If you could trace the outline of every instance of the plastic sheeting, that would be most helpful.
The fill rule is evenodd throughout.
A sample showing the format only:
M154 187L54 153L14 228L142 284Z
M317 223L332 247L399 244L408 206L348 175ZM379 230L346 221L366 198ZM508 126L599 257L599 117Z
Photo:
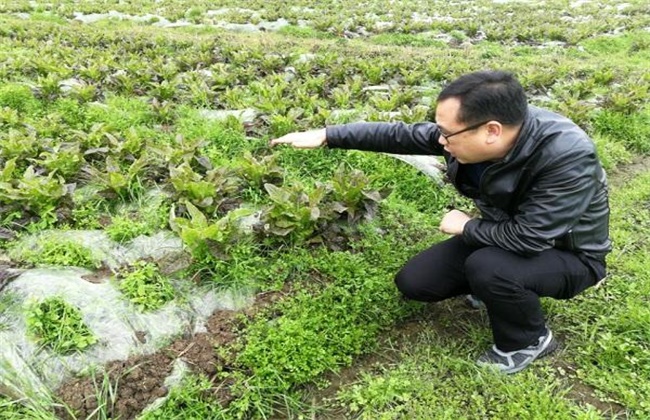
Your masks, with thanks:
M177 298L157 311L141 312L120 293L115 283L108 278L95 278L91 283L81 276L98 274L82 268L71 267L66 268L40 268L25 270L5 287L0 294L9 303L0 317L0 376L0 392L13 398L45 397L49 389L54 389L66 379L93 366L98 366L114 360L124 360L133 355L152 353L178 336L205 331L205 320L217 310L238 310L253 303L252 293L245 291L218 291L197 287L186 281L177 289ZM27 335L23 309L26 303L33 300L41 300L51 296L61 296L68 303L80 309L84 322L100 341L82 352L62 356L40 347ZM168 258L176 259L182 252L182 248L172 235L166 234L137 238L125 246L113 243L105 238L101 232L81 232L69 231L46 234L61 234L69 239L73 237L92 249L100 258L112 265L147 257L157 260ZM37 241L30 244L36 238L27 238L26 246L38 246Z

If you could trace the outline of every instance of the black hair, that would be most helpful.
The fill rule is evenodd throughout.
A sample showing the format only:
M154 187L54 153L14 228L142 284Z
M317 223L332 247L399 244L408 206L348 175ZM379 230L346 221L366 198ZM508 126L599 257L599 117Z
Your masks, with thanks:
M526 95L522 86L512 73L504 71L479 71L464 75L453 81L444 88L438 96L438 102L450 98L458 98L461 103L457 122L470 125L489 120L495 120L507 125L517 125L523 122L527 109L527 102Z

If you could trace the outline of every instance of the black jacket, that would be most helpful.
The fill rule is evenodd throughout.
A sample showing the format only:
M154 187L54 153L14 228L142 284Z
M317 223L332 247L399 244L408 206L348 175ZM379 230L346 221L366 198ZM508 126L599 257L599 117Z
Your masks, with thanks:
M597 158L595 146L586 133L568 119L549 111L530 106L516 143L505 158L485 168L478 190L469 183L464 165L448 154L438 142L440 133L435 123L421 123L410 125L402 123L358 123L327 127L327 147L405 154L443 155L447 163L447 176L460 192L474 200L481 213L481 218L472 219L465 225L463 236L466 243L477 246L494 246L523 255L533 255L553 247L570 250L588 257L603 261L605 256L612 248L608 233L609 217L608 193L606 175Z

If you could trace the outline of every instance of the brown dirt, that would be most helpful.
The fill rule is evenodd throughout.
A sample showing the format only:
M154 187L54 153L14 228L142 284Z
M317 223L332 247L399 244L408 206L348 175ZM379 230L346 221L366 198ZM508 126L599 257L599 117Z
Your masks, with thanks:
M602 413L604 417L608 419L612 418L628 418L627 411L625 407L613 401L604 400L598 397L596 389L581 381L577 376L576 371L576 367L565 361L557 361L553 364L565 377L570 387L567 397L582 404L588 404L594 407Z
M0 291L12 280L21 273L18 271L12 270L13 267L11 265L7 265L0 263Z
M104 283L114 274L110 268L104 265L97 270L89 274L81 276L81 278L91 283L96 284Z
M198 334L192 337L179 339L166 348L154 354L133 357L125 361L113 361L105 367L105 373L95 379L87 377L74 379L63 384L58 390L58 395L62 402L67 404L77 418L88 418L98 407L97 395L102 392L102 382L107 380L116 396L114 405L105 408L108 418L133 419L147 406L158 398L166 395L168 390L164 385L164 380L170 375L175 360L179 358L188 364L194 372L205 374L209 377L214 377L218 371L224 368L224 360L216 353L215 348L225 347L237 337L238 322L235 320L236 312L228 311L219 311L210 317L207 323L208 332ZM74 418L61 410L58 414L62 418L67 419Z
M631 180L635 178L638 174L646 172L650 169L650 156L639 156L634 158L634 159L630 164L622 165L615 170L608 174L608 181L610 185L610 188L618 188L622 187Z
M189 337L179 338L166 347L153 354L133 357L127 360L111 362L104 367L104 373L98 374L95 378L87 377L72 379L59 387L57 394L62 403L67 405L75 417L73 417L63 409L57 410L57 415L63 419L87 419L98 409L97 395L107 394L109 386L115 395L113 404L105 408L107 417L123 420L133 419L141 413L143 409L159 398L167 395L168 391L163 382L171 373L175 360L180 359L186 363L193 372L202 374L215 381L218 373L229 368L228 352L217 352L216 349L225 349L236 340L241 324L239 316L252 317L290 293L290 285L282 291L262 293L258 295L254 304L241 313L232 311L217 311L206 322L206 332ZM214 390L214 396L222 403L226 404L233 398L228 389L228 384L221 383ZM140 331L136 335L139 341L146 342L146 334Z

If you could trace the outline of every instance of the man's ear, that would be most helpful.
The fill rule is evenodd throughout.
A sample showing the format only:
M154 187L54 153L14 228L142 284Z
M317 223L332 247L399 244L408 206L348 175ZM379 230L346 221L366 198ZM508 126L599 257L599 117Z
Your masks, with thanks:
M503 127L501 123L497 121L491 121L486 124L486 127L488 134L486 141L489 144L493 143L500 138L503 132Z

